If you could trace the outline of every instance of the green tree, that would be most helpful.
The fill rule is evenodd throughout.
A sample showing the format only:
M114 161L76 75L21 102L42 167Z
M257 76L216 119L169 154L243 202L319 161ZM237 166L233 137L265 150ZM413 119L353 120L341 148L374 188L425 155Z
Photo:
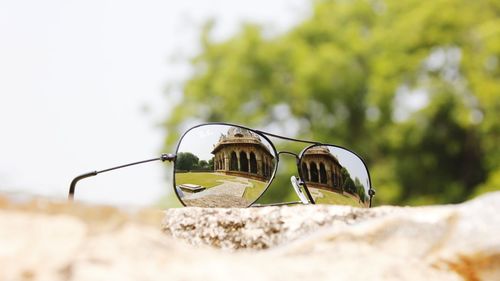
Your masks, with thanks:
M349 173L346 168L342 168L341 171L342 176L343 180L342 190L353 194L357 193L357 188Z
M197 168L198 166L199 158L193 154L188 152L182 152L177 155L176 164L176 169L189 171Z
M366 199L366 194L365 189L363 185L359 179L359 178L356 177L354 181L355 189L356 187L356 192L359 196L360 199L364 202L365 202L367 198Z
M313 2L312 15L286 33L274 36L264 36L261 26L244 25L239 33L223 42L211 40L212 24L207 24L202 35L202 52L191 61L195 72L184 84L182 101L165 122L167 131L166 146L172 147L185 120L231 121L261 128L295 128L298 136L345 146L357 151L367 161L377 193L376 203L394 203L411 204L457 202L484 191L500 189L500 121L497 117L500 107L500 2L493 0L444 0L428 1L406 0L318 0ZM288 180L278 181L278 185L290 185ZM278 190L292 190L284 186Z
M209 169L209 163L205 160L200 160L198 163L198 168L201 169Z

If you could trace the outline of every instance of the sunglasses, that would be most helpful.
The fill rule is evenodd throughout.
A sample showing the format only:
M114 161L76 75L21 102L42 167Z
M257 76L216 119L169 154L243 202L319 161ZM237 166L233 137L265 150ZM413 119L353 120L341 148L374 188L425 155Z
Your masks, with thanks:
M181 137L174 153L163 154L159 157L83 174L74 178L71 183L68 198L73 201L77 182L82 179L113 170L154 161L173 162L173 189L178 199L184 206L229 208L234 207L253 207L298 204L321 204L348 205L358 207L371 207L375 191L372 187L369 171L363 159L352 151L341 146L291 138L228 123L206 123L189 128ZM268 189L276 176L281 154L295 157L298 176L293 175L290 179L292 187L299 200L295 201L266 204L256 204ZM282 150L278 151L271 138L281 141L306 144L304 148L298 153Z

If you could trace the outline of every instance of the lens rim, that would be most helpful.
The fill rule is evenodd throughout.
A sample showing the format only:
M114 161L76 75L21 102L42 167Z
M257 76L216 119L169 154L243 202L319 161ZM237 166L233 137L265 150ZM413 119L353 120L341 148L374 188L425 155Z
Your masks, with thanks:
M312 204L316 204L316 203L310 192L304 177L302 173L302 165L303 157L306 151L312 148L319 146L330 146L335 148L342 149L346 151L351 153L361 161L367 173L368 179L368 195L372 187L371 176L368 167L366 163L360 155L353 151L349 149L339 145L330 144L326 143L317 143L310 145L303 149L299 154L299 159L297 163L297 168L299 176L302 182L303 182L304 188L308 197ZM367 208L371 207L372 200L371 196L368 197L369 203L369 207L365 207Z
M185 131L179 139L176 146L175 153L177 156L180 145L187 134L191 131L200 127L209 126L214 126L221 125L229 127L235 127L244 129L252 132L258 135L264 139L270 144L276 160L276 164L274 165L274 169L267 185L258 197L246 207L250 207L257 201L260 199L270 186L274 179L278 168L279 160L279 155L276 149L274 144L263 132L243 126L239 125L221 122L212 122L210 123L205 123L194 126ZM185 207L199 207L197 206L189 206L185 204L178 193L176 186L176 179L175 174L177 162L175 160L173 164L172 175L173 189L176 196L180 203ZM218 208L224 208L222 207L215 207Z

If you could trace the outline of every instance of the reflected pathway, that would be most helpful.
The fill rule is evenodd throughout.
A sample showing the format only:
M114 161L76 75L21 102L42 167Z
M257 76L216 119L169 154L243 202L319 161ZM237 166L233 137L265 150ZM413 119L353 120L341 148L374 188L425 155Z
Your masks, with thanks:
M216 195L220 196L243 197L246 188L252 186L248 179L241 177L237 177L233 180L217 180L223 184L215 186L204 191L186 196L186 199L196 199L208 196Z

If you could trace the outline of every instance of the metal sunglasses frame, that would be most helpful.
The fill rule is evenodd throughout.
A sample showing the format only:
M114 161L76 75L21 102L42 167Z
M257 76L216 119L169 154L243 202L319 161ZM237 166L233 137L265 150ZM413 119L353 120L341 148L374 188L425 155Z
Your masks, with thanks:
M246 127L241 125L223 122L209 122L197 125L190 128L184 132L177 143L175 153L164 153L159 157L131 163L102 170L89 172L75 177L71 182L69 190L68 199L73 201L77 182L85 178L95 176L102 173L135 165L156 161L168 161L174 163L173 174L173 188L177 198L182 205L186 206L177 192L175 178L175 172L176 156L180 145L185 136L192 130L200 127L212 125L220 125L236 127L250 131L264 138L271 146L276 156L276 164L269 182L264 190L248 207L276 206L280 205L301 204L305 204L301 201L297 201L265 204L255 204L264 194L267 191L275 177L279 164L279 158L280 154L288 154L296 157L296 163L300 181L299 185L303 186L310 204L316 204L313 197L310 193L306 183L303 179L301 167L302 161L302 157L307 150L316 146L330 146L342 149L347 151L358 157L363 164L368 176L369 190L368 188L369 202L369 207L372 207L372 200L375 194L375 191L372 186L370 173L364 160L355 152L342 146L326 143L299 139L287 137L259 130ZM273 137L279 139L308 144L299 154L287 151L277 151L276 147L269 137Z
M369 207L372 207L372 200L375 194L375 191L372 187L370 174L367 166L365 162L358 154L351 150L341 146L332 144L306 140L287 137L251 128L237 124L222 122L211 122L207 123L203 123L192 127L185 131L179 140L176 147L175 154L177 155L180 144L186 135L192 130L201 127L211 125L219 125L236 127L250 131L265 139L271 146L276 156L276 164L270 179L265 189L248 207L276 206L277 205L304 204L300 201L265 204L255 204L266 192L271 185L276 175L279 166L280 154L286 154L294 156L296 159L296 163L300 181L299 185L303 186L310 204L316 204L316 203L309 190L302 174L302 169L300 168L302 163L304 153L309 149L316 146L330 146L345 150L356 156L363 164L368 176L369 190L368 188L369 202ZM298 142L308 144L299 154L287 151L278 151L273 143L268 137L272 137L289 141ZM179 195L177 189L175 188L176 184L175 179L175 165L174 163L173 176L174 192L183 206L186 206Z

